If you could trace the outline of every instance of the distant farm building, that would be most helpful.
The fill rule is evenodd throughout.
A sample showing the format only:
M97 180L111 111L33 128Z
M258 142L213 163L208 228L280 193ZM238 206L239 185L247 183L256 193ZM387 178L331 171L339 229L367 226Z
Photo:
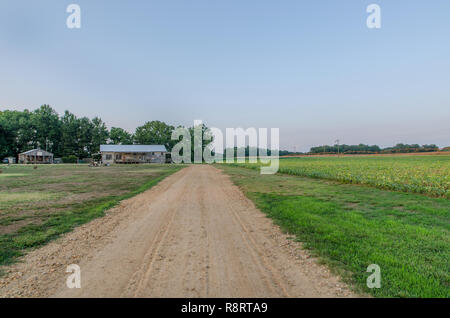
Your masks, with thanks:
M128 163L132 164L143 163L165 163L167 151L165 145L100 145L100 151L102 158L102 163L109 163L124 164Z
M4 159L3 162L3 163L14 164L16 163L16 158L14 157L8 157Z
M30 164L28 163L37 164L49 164L53 163L53 154L49 152L39 149L33 149L19 154L19 163L24 164Z

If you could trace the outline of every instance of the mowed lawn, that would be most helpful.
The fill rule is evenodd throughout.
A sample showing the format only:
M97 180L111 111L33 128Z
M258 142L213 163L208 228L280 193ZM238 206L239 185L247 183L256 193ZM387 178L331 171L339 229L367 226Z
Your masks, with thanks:
M284 174L268 175L260 175L259 170L240 167L233 165L222 164L217 166L225 171L254 203L286 231L292 234L324 262L338 273L358 291L378 297L450 297L450 291L450 231L450 201L445 198L436 198L414 193L384 190L368 186L342 183L338 181ZM381 269L381 289L368 289L366 282L369 275L366 268L371 264L378 264Z
M13 165L9 167L0 165L1 172L0 177L0 265L4 265L13 261L22 254L25 249L39 246L63 233L70 231L75 227L103 215L105 210L112 207L121 200L128 198L148 189L170 174L177 171L182 167L171 165L127 165L104 167L90 167L86 165L39 165L36 170L30 165Z

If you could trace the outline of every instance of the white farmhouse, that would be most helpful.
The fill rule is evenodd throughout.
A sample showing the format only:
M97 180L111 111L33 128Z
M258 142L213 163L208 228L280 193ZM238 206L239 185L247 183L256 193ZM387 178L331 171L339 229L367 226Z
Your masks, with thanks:
M167 150L164 145L100 145L100 151L102 158L103 163L129 164L146 163L166 163L166 158Z

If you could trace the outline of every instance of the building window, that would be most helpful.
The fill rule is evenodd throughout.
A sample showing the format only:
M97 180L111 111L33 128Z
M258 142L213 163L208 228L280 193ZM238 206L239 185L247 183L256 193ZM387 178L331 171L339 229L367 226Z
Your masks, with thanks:
M112 155L110 154L106 154L105 158L107 158L104 160L112 160Z

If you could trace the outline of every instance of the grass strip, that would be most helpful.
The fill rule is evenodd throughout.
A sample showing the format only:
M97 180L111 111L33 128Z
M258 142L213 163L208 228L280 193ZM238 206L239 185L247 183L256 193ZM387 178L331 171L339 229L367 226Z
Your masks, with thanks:
M371 294L376 297L437 297L448 298L450 294L450 203L448 199L427 197L418 194L394 192L372 188L303 177L284 175L262 176L255 170L228 166L221 167L254 203L262 211L285 231L291 234L323 262L340 275L359 292ZM378 264L381 269L381 288L369 289L366 284L369 274L366 270L370 264Z

